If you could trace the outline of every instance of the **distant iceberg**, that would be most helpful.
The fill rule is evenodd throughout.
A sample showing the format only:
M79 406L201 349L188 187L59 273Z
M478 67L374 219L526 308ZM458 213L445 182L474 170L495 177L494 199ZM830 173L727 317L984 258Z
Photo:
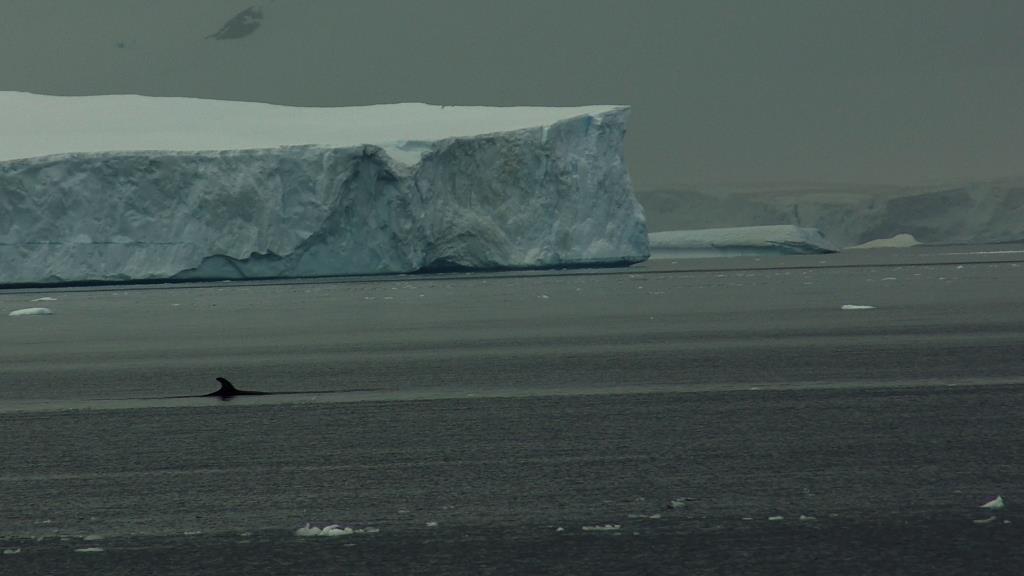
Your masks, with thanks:
M437 269L495 269L628 264L648 258L644 213L635 198L622 154L628 111L627 107L527 108L450 107L404 104L347 108L298 108L255 103L133 96L59 97L0 91L0 279L0 284L171 279L226 279L398 273Z
M912 234L898 234L888 238L881 238L873 240L854 246L847 247L847 249L865 249L888 248L906 248L920 245L921 244Z
M690 258L736 256L749 256L832 253L838 251L818 230L787 225L777 225L695 230L685 230L656 232L649 235L651 258Z

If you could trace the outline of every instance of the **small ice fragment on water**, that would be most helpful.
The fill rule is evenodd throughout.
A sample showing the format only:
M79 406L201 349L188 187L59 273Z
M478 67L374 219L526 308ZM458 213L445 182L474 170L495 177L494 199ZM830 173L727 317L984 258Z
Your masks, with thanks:
M562 527L557 527L555 531L558 532L564 532L565 529Z
M885 281L894 281L898 279L895 277L885 277L880 280Z
M295 535L300 536L315 536L320 535L321 531L320 528L313 526L312 528L309 523L306 523L304 527L301 527L295 531Z
M863 310L874 309L874 306L866 305L862 305L846 304L841 307L842 310Z
M436 527L438 526L438 522L434 521L428 521L430 522L426 522L426 526L431 528Z
M983 519L978 519L972 521L974 522L972 523L981 525L990 523L996 520L996 516L990 516L990 517Z
M101 540L104 538L102 535L96 534L91 534L83 537L84 542L85 541L92 541Z
M183 534L187 536L198 535L202 534L202 531L196 530L185 530Z
M779 521L784 520L784 517L780 515L775 515L777 516L772 516L768 517L769 522L770 521Z
M21 548L9 548L3 550L3 554L6 555L11 555L18 554L21 552Z
M57 299L58 298L50 297L42 297L31 300L32 302L51 301L56 301Z
M621 525L617 524L606 524L602 525L598 525L582 526L582 531L617 531L621 529Z
M647 517L650 519L661 519L663 515L655 513Z
M321 531L320 535L330 537L344 536L354 534L355 530L350 527L345 527L343 528L336 524L324 527Z
M799 518L800 521L814 521L817 519L813 516L810 516L801 514Z
M989 509L995 510L1004 508L1005 503L1001 495L981 505L980 508Z
M670 500L670 501L667 507L671 509L681 508L686 506L686 502L690 499L686 498L678 498Z
M751 521L754 519L751 517L743 517L742 520L745 521Z
M49 315L53 314L52 310L48 308L35 307L33 308L28 308L15 310L9 313L9 316L14 317L21 316L44 315Z
M73 551L80 553L94 553L103 552L105 549L98 547L90 547L86 548L78 548Z
M538 296L538 298L543 299L549 299L549 296L545 294L542 294Z
M964 266L962 265L958 265L956 269L958 269L959 270L964 268Z

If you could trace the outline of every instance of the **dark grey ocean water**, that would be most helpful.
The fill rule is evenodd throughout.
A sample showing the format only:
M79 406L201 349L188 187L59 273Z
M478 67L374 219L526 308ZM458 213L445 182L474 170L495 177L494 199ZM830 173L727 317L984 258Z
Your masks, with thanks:
M791 574L1020 574L1024 485L1024 269L1013 255L946 256L934 249L841 258L793 257L767 263L751 260L661 263L610 273L391 278L360 282L50 291L53 316L0 319L0 574ZM148 397L209 392L222 373L247 388L282 391L375 388L369 392L214 399L153 400ZM375 530L332 537L294 535L306 523ZM24 307L43 292L0 291L2 310ZM978 507L999 494L1006 507L993 511ZM842 304L873 304L873 310L840 311Z

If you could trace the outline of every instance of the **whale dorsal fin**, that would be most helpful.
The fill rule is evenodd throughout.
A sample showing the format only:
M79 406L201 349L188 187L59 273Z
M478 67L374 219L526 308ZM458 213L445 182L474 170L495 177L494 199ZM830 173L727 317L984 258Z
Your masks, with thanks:
M225 378L221 377L217 377L216 379L221 385L221 387L216 394L233 395L239 392L233 385L230 381Z

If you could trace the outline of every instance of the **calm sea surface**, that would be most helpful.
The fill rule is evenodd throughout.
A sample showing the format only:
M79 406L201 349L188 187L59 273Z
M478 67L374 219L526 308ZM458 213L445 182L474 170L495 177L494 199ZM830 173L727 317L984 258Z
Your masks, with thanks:
M0 291L0 574L645 574L1020 574L1024 492L1024 254L1003 246L885 251L849 255L649 263L622 271L399 277L360 280ZM218 399L161 397L205 393L216 389L215 376L228 376L241 388L299 394ZM338 536L297 536L305 524L354 529ZM9 318L6 311L42 304L54 310L53 316ZM979 506L1002 495L1000 510ZM846 311L844 304L871 305L874 309Z

